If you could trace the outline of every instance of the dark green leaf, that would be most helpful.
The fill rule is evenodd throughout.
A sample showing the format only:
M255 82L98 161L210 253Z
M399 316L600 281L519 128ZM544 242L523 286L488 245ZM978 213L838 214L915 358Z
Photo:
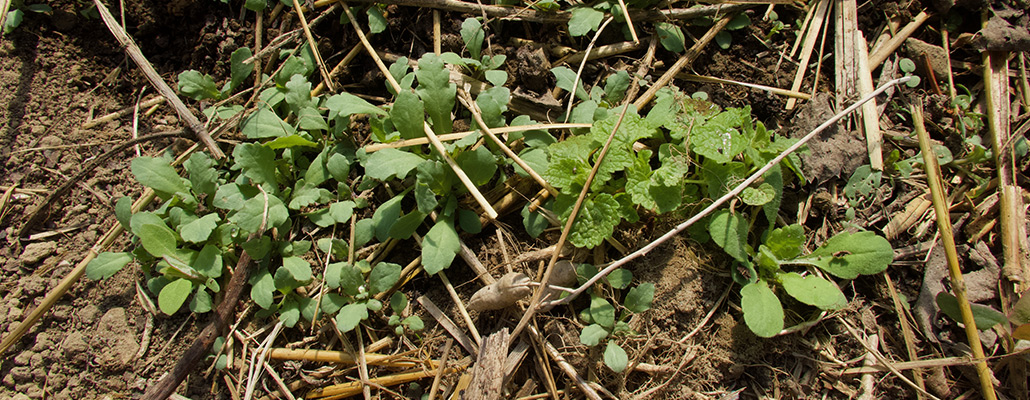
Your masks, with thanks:
M393 123L400 133L402 138L407 139L417 138L424 136L424 107L421 99L411 89L403 90L398 94L390 112L390 116Z
M195 70L190 70L182 72L178 76L178 82L179 92L186 96L195 100L212 99L216 99L220 98L221 94L216 84L210 75L202 74Z
M602 297L594 295L591 295L590 313L595 323L599 324L604 327L610 329L614 327L615 321L615 309L607 300Z
M453 124L450 115L454 105L457 86L449 81L449 74L441 58L432 53L427 53L419 61L419 69L414 72L420 82L416 91L422 100L433 124L434 133L445 134L452 132Z
M784 312L779 300L764 281L757 281L741 288L741 306L743 310L745 322L752 332L759 336L768 338L776 335L783 329L784 319Z
M233 156L235 163L234 169L240 169L244 175L252 181L258 184L267 184L266 190L275 190L276 176L275 152L271 149L262 145L253 143L241 143L234 148L233 152Z
M743 262L748 258L746 247L746 242L748 230L748 224L747 219L728 210L722 210L715 213L709 222L709 231L713 240L731 256L738 261Z
M417 210L412 210L411 212L400 217L394 222L389 232L389 236L395 239L404 240L410 238L411 236L422 223L427 215Z
M117 201L115 205L115 215L122 228L128 230L131 228L130 223L132 216L132 212L131 208L133 203L132 199L126 196L122 196Z
M998 324L1008 322L1008 318L1002 313L988 306L973 303L969 303L978 330L987 330ZM960 310L959 302L956 297L946 292L939 292L936 297L936 303L940 308L948 317L957 322L962 322L963 320Z
M616 289L624 289L629 286L633 278L633 275L631 271L619 268L611 272L606 278L609 285Z
M199 287L195 293L189 305L191 311L198 314L202 314L210 311L213 307L213 302L209 292L203 287Z
M133 259L129 253L122 253L102 252L87 264L85 271L86 276L90 279L95 280L100 280L109 278L118 272Z
M803 277L796 273L779 274L780 281L787 293L803 303L811 305L826 310L833 310L843 308L847 303L845 296L837 287L830 282L824 279L814 275L810 275Z
M862 231L856 233L842 232L828 239L824 244L807 256L798 260L813 264L841 279L853 279L859 275L867 275L879 273L885 270L893 260L893 251L888 240L869 231Z
M461 250L460 240L452 222L444 218L440 218L425 236L422 247L422 258L423 266L427 275L433 275L449 267L453 261L454 257Z
M571 36L576 37L585 35L598 29L605 15L603 12L594 9L590 7L578 7L573 9L568 23L569 27L568 31Z
M230 57L230 74L231 78L229 86L229 92L236 88L254 72L254 63L244 63L244 61L251 57L254 53L247 47L242 47L235 50Z
M680 27L672 23L660 22L655 24L655 29L662 45L666 50L677 53L683 52L685 49L685 37Z
M201 249L193 266L201 274L206 277L213 278L217 278L221 276L223 268L223 262L221 252L216 246L210 245L206 245Z
M372 270L368 278L370 294L376 294L384 292L390 289L399 280L402 267L397 264L386 262L379 262Z

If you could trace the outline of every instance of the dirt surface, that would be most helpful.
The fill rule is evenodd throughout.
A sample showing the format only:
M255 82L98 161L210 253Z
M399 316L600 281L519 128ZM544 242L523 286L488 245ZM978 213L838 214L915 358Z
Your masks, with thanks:
M52 15L27 15L21 26L0 41L0 191L18 185L0 221L0 333L6 338L115 223L113 203L123 196L138 197L142 190L127 170L135 154L177 153L189 143L170 139L150 141L106 161L44 212L46 222L27 231L39 237L17 238L17 232L50 192L76 174L85 163L132 137L180 128L180 120L168 106L140 110L137 123L131 114L85 129L83 123L153 97L155 93L98 19L83 17L87 2L54 1ZM858 278L843 288L851 304L813 327L771 339L757 338L743 322L738 291L729 274L730 260L711 242L703 246L684 234L631 265L635 278L657 285L653 309L630 320L630 327L641 334L624 340L631 361L643 366L631 374L616 374L602 364L600 350L580 345L576 313L584 304L554 311L538 320L545 336L583 376L601 383L619 399L648 393L651 398L854 398L859 392L861 374L840 375L846 367L860 366L866 352L841 321L867 334L877 334L890 353L904 359L904 341L888 289L880 275ZM136 287L144 284L137 266L131 266L105 282L82 279L4 355L0 355L0 398L25 399L137 398L172 367L206 322L208 317L151 315L140 301ZM184 70L195 69L216 77L227 77L229 54L253 41L254 13L241 19L239 1L134 1L125 12L126 28L168 83ZM865 145L858 133L840 128L813 144L804 159L807 187L794 182L782 206L790 221L800 218L821 240L844 228L842 185L864 159ZM688 72L778 87L789 87L796 66L783 64L780 53L789 51L797 30L759 41L771 25L762 19L763 6L747 11L755 24L733 33L734 45L725 51L710 45ZM784 111L785 98L741 87L676 81L684 93L707 92L713 102L725 107L751 106L755 117L771 128L794 135L803 134L832 114L829 95L822 93L793 112ZM512 44L497 31L490 38L495 53L508 55L509 86L557 113L550 68L555 57L534 46ZM413 7L390 6L388 30L376 38L377 47L414 58L432 49L432 17ZM503 265L506 256L545 247L558 239L555 231L534 240L524 236L518 214L501 220L507 243L500 244L494 227L467 241L480 257L491 266ZM868 229L883 229L889 213L899 212L911 199L912 184L883 187L857 213ZM389 99L381 74L363 54L337 78L349 90ZM205 375L212 360L204 361L177 392L195 399L231 399L220 374ZM333 65L358 41L335 13L320 32L319 46ZM320 364L276 361L271 364L284 381L316 386L330 381ZM903 296L915 300L924 281L921 252L890 271ZM615 238L636 249L674 225L651 217L638 225L621 227ZM976 380L939 369L928 374L928 385L938 396L955 396L973 388ZM457 310L438 282L421 276L409 283L411 299L424 294L457 320ZM510 24L512 36L571 44L558 24ZM429 351L436 358L447 335L426 316L427 330L420 344L403 338L396 349ZM589 64L583 82L596 83L606 72L643 57L642 49L613 60ZM464 14L444 12L444 51L461 51L460 29ZM914 393L891 375L878 374L875 391L885 398L915 398ZM536 394L544 391L532 352L511 383L516 388L532 382ZM452 268L452 280L465 300L480 286L470 269ZM482 331L518 321L519 313L473 313ZM895 249L929 240L925 226L892 239ZM868 33L880 27L879 14L868 9L861 21ZM306 344L311 332L286 331L284 343ZM918 340L920 345L940 353L935 332L929 331ZM793 23L805 16L795 8L778 9L781 20ZM422 389L406 384L382 396L417 395ZM551 365L559 389L575 390L569 379ZM245 314L247 329L254 331L271 321ZM815 317L819 310L800 308L810 314L788 316L788 325ZM659 49L657 60L665 67L675 62L677 56ZM402 265L414 257L411 249L392 255ZM124 235L112 247L125 249L130 240ZM958 329L943 336L962 343ZM537 264L515 267L533 275ZM259 395L276 392L269 380ZM942 320L933 315L920 317L939 326ZM698 38L705 29L694 27L688 33ZM820 87L833 77L823 70ZM273 26L265 40L280 32ZM870 9L894 3L874 2ZM811 90L810 78L801 90Z

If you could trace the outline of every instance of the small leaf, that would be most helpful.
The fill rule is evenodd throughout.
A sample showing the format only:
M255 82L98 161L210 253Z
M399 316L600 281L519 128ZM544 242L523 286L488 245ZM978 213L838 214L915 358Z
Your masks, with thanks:
M162 194L171 195L179 193L188 194L189 191L182 179L171 165L165 160L151 157L138 157L132 160L130 169L137 180L143 185L149 187Z
M741 193L741 198L745 204L753 206L761 206L775 199L776 195L776 190L768 183L762 183L758 188L748 187Z
M915 71L916 67L915 63L911 59L907 58L902 58L899 62L899 68L902 72L907 73L911 73Z
M455 158L455 162L465 171L470 180L477 186L485 185L492 179L496 172L497 166L494 156L486 146L481 146L473 150L469 150L462 152Z
M374 225L375 237L381 242L387 240L390 236L389 234L396 220L400 217L403 194L394 197L380 205L373 214L372 221Z
M653 283L643 283L631 289L627 295L624 304L627 309L635 313L641 313L650 309L654 298L655 286Z
M714 38L718 46L722 49L727 49L731 46L732 42L732 37L729 32L724 30L717 33Z
M190 310L195 313L200 314L209 312L213 307L213 302L210 293L203 287L199 287L189 305Z
M400 292L395 292L390 299L390 303L391 309L397 314L401 314L408 304L408 298L404 293Z
M572 70L563 66L558 67L555 67L550 70L556 78L556 86L570 92L573 90L573 86L576 86L576 97L585 101L589 96L584 87L581 81L577 80L577 74ZM579 82L578 86L575 82Z
M582 331L580 337L581 343L587 346L595 346L603 339L607 337L610 333L605 328L597 324L592 324L585 327Z
M801 248L807 239L804 232L804 228L801 225L796 224L772 230L765 243L776 257L782 260L789 260L794 258L801 254Z
M680 27L672 23L660 22L655 24L655 29L662 45L666 50L677 53L683 52L685 49L685 37Z
M221 219L217 213L211 213L186 224L181 226L180 231L183 240L194 243L201 243L207 240Z
M817 307L824 310L831 310L840 309L847 305L847 301L843 293L834 285L825 279L814 275L802 276L793 272L779 275L780 281L787 293L803 303Z
M195 100L212 99L216 99L220 98L221 94L216 84L210 75L202 74L195 70L189 70L183 72L178 75L178 84L179 92L186 96Z
M602 297L594 295L591 295L590 313L594 321L602 326L610 329L615 326L615 309L607 300Z
M1014 324L1018 325L1030 323L1030 291L1027 291L1022 294L1017 302L1011 306L1010 313L1010 319Z
M390 237L401 240L405 240L412 236L417 229L422 223L427 215L418 210L414 210L397 219L391 228L389 233Z
M416 315L412 315L405 318L400 323L405 326L409 329L413 331L420 331L424 329L425 325L421 318Z
M208 244L204 246L199 253L196 260L193 265L194 269L205 277L212 278L217 278L221 276L223 268L223 261L221 251L216 246Z
M741 13L736 16L726 25L725 29L730 31L737 30L741 29L751 24L750 19L746 13Z
M276 288L273 276L266 269L262 268L250 279L251 287L250 295L252 300L263 309L270 309L273 303L273 299Z
M87 264L85 271L88 278L94 280L100 280L109 278L118 272L133 259L129 253L122 253L102 252Z
M233 152L233 157L235 162L234 169L240 169L245 176L255 183L260 184L266 184L264 189L274 192L278 189L272 184L276 183L276 158L275 151L262 145L254 143L243 143L235 146Z
M127 230L131 229L130 223L132 216L132 212L131 208L133 203L132 199L126 196L123 196L118 199L115 205L115 214L116 218L122 227Z
M299 257L292 256L283 258L283 267L287 269L295 280L299 282L309 282L312 278L312 271L310 263Z
M242 47L237 49L232 53L230 58L231 62L230 73L231 77L229 87L230 92L236 88L254 72L254 63L244 63L243 61L251 57L254 53L247 47Z
M379 262L372 270L368 279L370 293L375 294L381 293L391 289L397 283L400 278L400 274L402 269L400 265L387 262Z
M573 9L569 21L569 34L574 37L582 36L598 29L604 17L604 13L589 7L579 7Z
M161 311L168 315L174 314L183 304L192 291L193 284L189 280L180 278L172 281L163 287L160 292L158 298L158 304Z
M996 310L991 307L979 304L969 303L978 330L987 330L998 324L1008 322L1008 318L1002 313ZM956 297L946 292L939 292L936 297L936 303L940 308L948 317L957 322L964 322L961 313L959 303Z
M366 12L368 18L369 32L372 34L377 34L383 32L387 26L387 22L381 10L378 6L373 5Z
M368 311L365 305L361 303L353 303L345 306L340 310L335 319L337 327L343 334L354 329L363 320L368 318Z
M615 289L624 289L629 286L633 278L633 275L631 271L619 268L611 272L606 278L607 282Z
M461 26L460 34L470 54L472 59L479 59L485 34L481 24L478 19L471 17L464 20Z
M741 306L743 310L745 322L752 332L759 336L768 338L776 335L783 329L784 319L784 313L780 301L764 281L759 281L744 286L741 290Z
M318 147L318 143L313 142L299 135L293 134L291 135L279 137L265 144L265 147L274 150L297 147Z
M285 327L294 327L300 319L301 313L300 305L296 298L295 299L292 295L285 298L279 310L279 318Z
M628 366L628 357L626 352L613 340L609 340L604 353L604 363L616 373L622 373Z
M421 157L415 154L395 149L383 149L372 154L362 164L365 168L365 172L367 176L381 181L385 181L395 177L402 179L406 176L421 163L424 161Z
M434 225L426 235L423 241L422 254L422 261L426 274L433 275L449 267L453 261L454 257L461 249L460 240L452 222L444 218L440 218Z

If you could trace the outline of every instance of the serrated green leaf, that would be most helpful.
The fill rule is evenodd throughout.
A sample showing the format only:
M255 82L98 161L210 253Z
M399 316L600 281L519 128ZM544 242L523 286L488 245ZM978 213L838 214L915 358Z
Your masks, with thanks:
M260 184L264 184L265 189L270 191L277 192L276 177L276 173L275 152L271 149L262 145L253 143L241 143L236 146L233 151L233 156L235 163L233 168L241 170L243 175L255 183Z
M422 260L424 269L427 275L433 275L449 267L453 261L454 257L461 250L460 240L452 222L444 218L440 218L425 236L422 246Z
M604 353L604 363L616 373L622 373L627 367L629 362L627 353L613 340L609 340Z
M973 315L975 324L978 330L987 330L998 324L1006 323L1010 320L1002 313L988 306L974 303L969 303ZM946 292L939 292L936 297L936 303L945 314L953 320L960 323L963 321L960 309L959 303L956 297Z
M574 245L578 247L592 248L598 245L606 238L611 236L621 219L621 206L613 196L607 193L601 193L585 200L569 235L568 240ZM554 202L555 211L564 222L571 213L576 198L562 194Z
M256 111L249 116L245 118L241 124L240 132L248 138L253 139L275 138L293 134L297 131L284 121L273 111L266 107L259 107Z
M780 301L764 281L759 281L746 285L741 290L741 306L743 310L745 322L752 332L759 336L768 338L776 335L783 329L784 319L784 313Z
M194 70L189 70L183 72L178 75L178 88L180 93L195 100L214 99L219 99L221 95L214 80L210 75L202 74L198 71Z
M577 80L577 73L567 67L559 66L560 67L555 67L550 70L556 79L556 86L569 92L573 90L574 85L576 88L576 97L582 100L587 100L589 96L581 81Z
M587 160L593 148L593 140L587 136L575 136L547 147L550 158L550 163L542 175L546 180L554 186L561 189L562 193L570 195L577 195L588 177L592 168Z
M701 155L718 163L727 163L747 148L748 141L737 128L744 122L750 123L750 109L729 109L712 118L700 126L695 126L691 132L690 146L692 150Z
M399 281L402 268L400 265L387 262L381 262L375 265L369 275L368 280L370 294L377 294L388 290Z
M383 149L372 154L362 164L365 168L365 172L367 176L381 181L385 181L395 177L399 179L403 179L424 160L418 155L395 149Z
M846 279L853 279L860 275L867 275L879 273L885 270L893 260L893 251L888 240L869 231L862 231L856 233L842 232L830 238L821 246L810 254L798 260L810 263L839 278Z
M677 53L683 52L685 49L685 37L680 27L671 23L660 22L655 24L655 29L661 44L666 50Z
M390 118L394 125L400 133L403 139L410 139L424 136L424 106L422 101L415 92L409 89L398 93L390 112Z
M580 339L581 343L587 346L594 346L609 335L609 332L603 326L596 324L590 324L581 330Z
M568 25L569 27L568 31L571 36L576 37L585 35L598 29L604 17L604 13L589 7L577 7L572 10Z
M471 17L464 20L461 26L460 33L461 36L471 57L471 58L479 60L483 43L485 37L485 33L479 20L473 17Z
M804 229L800 224L795 224L784 227L775 229L771 231L765 243L776 257L782 260L789 260L794 258L801 254L801 248L805 243L807 239L805 235Z
M453 124L450 115L455 103L456 85L449 81L449 73L445 68L441 58L432 53L428 53L419 60L419 69L414 71L419 83L416 92L422 100L426 111L429 114L434 132L438 134L446 134L452 132Z
M733 213L728 210L722 210L715 213L709 222L708 228L712 239L730 255L735 259L744 263L748 256L746 249L746 242L748 230L748 223L746 218Z
M614 327L615 321L615 309L605 298L595 295L591 295L590 313L595 323L599 324L604 327L610 329Z
M174 280L163 287L158 296L158 304L161 311L168 315L172 315L181 307L192 291L193 285L189 280L180 278Z
M343 334L354 329L363 320L368 318L368 311L366 307L363 303L352 303L341 308L335 319L337 327Z
M189 190L182 179L171 165L167 161L162 159L144 156L135 158L131 163L131 170L136 179L143 185L153 189L164 197L180 193L189 196Z
M627 294L624 305L627 309L635 313L641 313L650 309L654 298L655 286L653 283L643 283L631 289Z
M325 105L329 110L328 118L346 117L357 114L370 114L387 115L388 113L382 109L371 104L361 98L349 93L340 93L330 97L325 101Z
M216 227L219 221L221 220L217 213L211 213L186 224L180 227L180 234L183 240L194 243L201 243L207 240Z
M86 276L90 279L95 280L101 280L109 278L118 272L133 259L129 253L122 253L102 252L87 264L85 271Z
M795 298L803 303L811 305L824 310L833 310L843 308L847 303L845 296L837 287L830 282L820 277L814 275L802 276L796 273L787 273L778 275L782 285L788 294Z

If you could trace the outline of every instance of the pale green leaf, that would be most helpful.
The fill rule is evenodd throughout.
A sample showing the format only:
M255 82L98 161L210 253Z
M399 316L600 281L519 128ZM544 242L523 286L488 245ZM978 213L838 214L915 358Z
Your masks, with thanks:
M589 7L578 7L573 9L568 23L569 27L568 31L571 36L576 37L585 35L598 29L604 17L604 13Z
M748 256L746 249L746 242L748 230L748 224L747 219L728 210L722 210L715 213L709 222L709 231L711 238L731 256L735 259L744 263Z
M391 121L400 133L403 139L410 139L424 137L424 106L422 101L415 92L409 89L398 93L390 112Z
M999 324L1009 322L1008 318L1002 313L988 306L972 303L970 305L975 324L978 330L987 330ZM960 309L959 303L956 297L946 292L939 292L936 297L936 303L945 314L954 321L959 322L963 321Z
M340 93L330 97L325 101L325 105L329 110L329 118L346 117L357 114L372 114L387 115L387 112L350 93Z
M246 137L252 139L275 138L294 134L296 130L284 121L273 111L266 107L259 107L256 111L249 116L245 118L241 124L240 131Z
M602 297L594 295L591 295L590 314L595 323L599 324L604 327L610 329L614 327L615 321L615 308L607 300Z
M368 311L365 305L361 303L352 303L341 308L335 319L337 327L343 334L356 328L361 321L368 318Z
M207 240L216 227L218 223L221 219L217 213L210 213L188 223L180 227L180 234L183 240L194 243L201 243Z
M655 29L661 44L666 50L677 53L683 52L685 49L685 37L680 27L672 23L660 22L655 24Z
M743 310L745 322L752 332L759 336L768 338L776 335L783 329L784 321L784 313L780 301L764 281L757 281L741 288L741 306Z
M212 99L216 99L220 98L221 94L216 84L210 75L202 74L195 70L190 70L182 72L178 76L178 86L179 92L186 96L195 100Z
M118 272L133 259L129 253L122 253L102 252L87 264L85 271L86 276L90 279L95 280L100 280L109 278Z
M802 276L794 272L778 275L781 283L787 293L803 303L817 307L824 310L833 310L842 308L846 305L847 301L843 293L834 285L830 282L824 279L814 275Z
M368 277L369 287L370 294L376 294L384 292L390 289L399 280L402 267L397 264L386 262L380 262L373 268Z
M587 346L595 346L603 339L607 337L610 333L605 328L597 324L591 324L585 327L584 327L580 335L580 339L581 343Z
M172 195L178 193L182 193L188 195L189 191L184 182L184 180L166 160L162 159L144 156L133 159L130 168L133 174L142 185L149 187L161 194Z
M627 295L623 305L629 310L635 313L640 313L650 309L654 298L655 286L653 283L643 283L631 289Z
M423 266L427 275L433 275L449 267L453 261L454 257L461 249L459 237L451 221L443 218L440 218L425 236L422 247L422 258Z
M395 177L402 179L405 177L423 161L421 157L415 154L395 149L384 149L371 154L362 164L365 168L365 172L367 176L381 181L385 181Z
M888 240L869 231L861 231L856 233L842 232L828 239L824 244L807 256L799 260L816 265L825 271L842 279L853 279L860 275L867 275L879 273L885 270L893 260L893 251Z
M192 291L193 285L189 280L180 278L174 280L163 287L158 296L158 304L161 311L168 315L174 314L183 304Z
M613 340L609 340L603 355L605 364L615 372L620 373L624 371L627 367L629 362L627 353Z

